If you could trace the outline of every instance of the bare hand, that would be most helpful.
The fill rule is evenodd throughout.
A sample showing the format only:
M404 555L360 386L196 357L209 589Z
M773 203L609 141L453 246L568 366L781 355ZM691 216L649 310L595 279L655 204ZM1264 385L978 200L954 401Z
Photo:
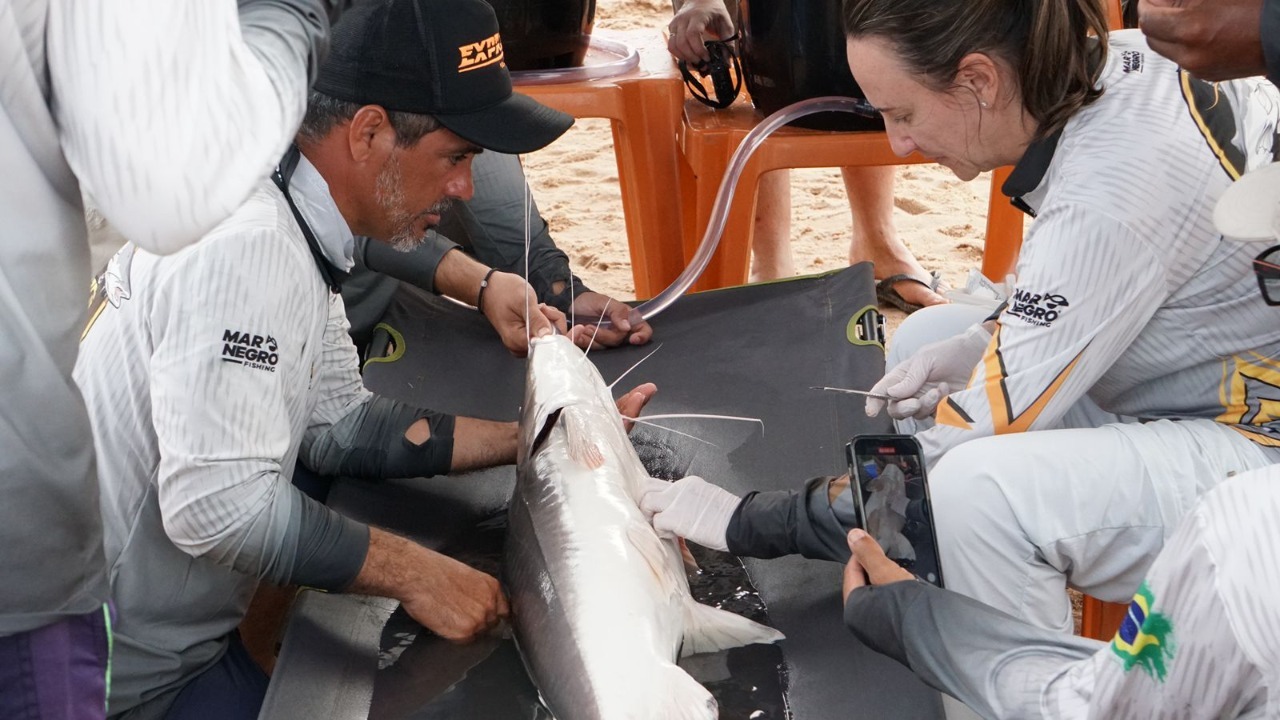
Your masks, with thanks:
M723 0L688 0L676 13L668 26L669 35L668 48L670 53L678 59L694 64L708 60L710 56L703 42L709 36L715 39L726 39L734 34L732 19Z
M1139 25L1152 49L1174 61L1197 77L1214 81L1265 74L1266 69L1261 40L1261 24L1263 0L1139 0Z
M844 570L842 599L846 604L849 595L854 589L865 586L869 580L871 585L880 585L913 579L912 574L887 557L881 548L872 537L862 530L854 529L848 533L847 539L852 555Z
M509 615L508 603L497 580L491 576L441 554L428 551L427 560L429 567L423 568L421 581L416 584L413 592L402 599L402 605L412 618L450 642L469 642L484 634Z
M481 310L498 333L505 347L516 357L527 356L529 338L550 334L558 330L563 333L567 331L563 313L556 309L539 303L531 286L521 277L511 273L495 272L491 276L480 300ZM526 326L526 313L529 321Z
M643 408L658 390L654 383L645 383L638 386L616 401L619 413L624 417L624 429L629 432L635 423L625 419L638 417Z
M496 579L407 539L372 526L369 530L369 544L364 563L358 575L344 591L396 598L415 620L451 642L466 642L486 632L509 614L508 604Z
M581 322L570 330L570 337L578 346L584 348L600 346L607 347L616 347L625 343L642 346L652 338L653 330L638 311L623 303L597 292L584 292L574 299L573 307L575 319ZM595 325L602 317L610 322L609 327Z

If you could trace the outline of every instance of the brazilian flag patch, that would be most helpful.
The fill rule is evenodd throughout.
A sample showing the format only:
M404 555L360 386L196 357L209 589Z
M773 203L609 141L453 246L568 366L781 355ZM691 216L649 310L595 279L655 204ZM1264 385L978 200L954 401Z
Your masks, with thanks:
M1174 657L1173 628L1168 618L1151 610L1154 603L1154 596L1144 581L1129 606L1127 614L1111 644L1111 650L1122 660L1125 673L1137 666L1158 682L1163 682L1167 674L1166 663Z

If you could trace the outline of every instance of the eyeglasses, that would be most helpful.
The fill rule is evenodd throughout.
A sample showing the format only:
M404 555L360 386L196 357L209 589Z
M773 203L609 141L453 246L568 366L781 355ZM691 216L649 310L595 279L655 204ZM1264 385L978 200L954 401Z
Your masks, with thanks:
M1271 306L1280 306L1280 245L1276 245L1265 250L1253 260L1253 267L1264 301Z

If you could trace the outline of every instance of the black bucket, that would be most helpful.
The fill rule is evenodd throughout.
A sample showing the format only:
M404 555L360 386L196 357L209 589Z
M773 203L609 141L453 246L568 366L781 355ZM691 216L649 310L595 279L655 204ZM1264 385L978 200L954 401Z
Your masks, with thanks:
M595 0L487 0L494 9L502 36L506 62L510 71L557 69L582 66L587 51L594 20Z
M865 97L848 69L845 37L842 29L841 0L740 0L739 21L740 38L739 47L745 84L756 108L767 116L787 105L806 99L825 96ZM824 112L799 118L790 125L823 130L884 130L883 121L843 112Z

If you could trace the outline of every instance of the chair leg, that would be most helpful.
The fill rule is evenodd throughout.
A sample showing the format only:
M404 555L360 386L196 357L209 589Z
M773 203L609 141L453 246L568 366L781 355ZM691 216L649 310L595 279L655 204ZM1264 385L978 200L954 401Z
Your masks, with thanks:
M1128 604L1108 603L1085 595L1081 621L1081 636L1103 641L1109 640L1115 635L1128 612Z
M1012 168L1006 167L995 170L992 174L985 243L982 265L983 275L995 282L1002 282L1009 273L1013 272L1023 239L1023 213L1011 205L1008 198L1004 196L1000 189Z

